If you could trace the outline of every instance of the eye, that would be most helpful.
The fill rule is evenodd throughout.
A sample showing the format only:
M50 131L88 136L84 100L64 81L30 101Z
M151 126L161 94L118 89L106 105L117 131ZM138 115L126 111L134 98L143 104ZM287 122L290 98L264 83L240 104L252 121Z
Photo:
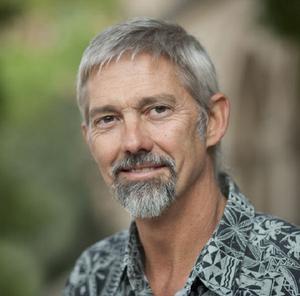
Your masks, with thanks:
M104 116L99 118L94 121L94 126L102 128L107 128L111 127L116 123L117 119L117 117L113 115L106 115Z
M107 115L107 116L102 117L100 121L104 123L105 124L109 123L113 121L114 121L115 117L111 115Z
M171 113L171 109L167 106L163 105L159 105L150 109L149 114L151 118L157 119L162 118L169 115Z

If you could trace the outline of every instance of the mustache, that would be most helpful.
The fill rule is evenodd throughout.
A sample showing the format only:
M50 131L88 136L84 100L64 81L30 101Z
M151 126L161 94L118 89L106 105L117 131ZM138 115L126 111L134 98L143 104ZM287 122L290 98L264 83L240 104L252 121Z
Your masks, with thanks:
M115 178L121 171L134 169L138 166L146 165L153 166L160 166L167 167L170 171L172 176L176 178L176 169L175 160L172 158L168 156L164 156L148 152L147 152L142 151L135 154L133 154L127 155L124 159L120 160L113 164L112 169L112 174Z

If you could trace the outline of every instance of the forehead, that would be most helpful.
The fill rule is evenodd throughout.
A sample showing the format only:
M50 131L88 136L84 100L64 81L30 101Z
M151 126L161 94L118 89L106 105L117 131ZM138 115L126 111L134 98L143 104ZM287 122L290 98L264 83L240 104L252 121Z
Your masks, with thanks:
M170 94L176 97L182 96L185 91L178 77L176 67L167 59L163 57L155 58L147 54L141 54L132 59L131 57L125 56L117 61L113 61L96 72L91 76L87 83L88 96L90 105L109 102L111 103L131 100L132 101L147 96L153 96L160 93Z

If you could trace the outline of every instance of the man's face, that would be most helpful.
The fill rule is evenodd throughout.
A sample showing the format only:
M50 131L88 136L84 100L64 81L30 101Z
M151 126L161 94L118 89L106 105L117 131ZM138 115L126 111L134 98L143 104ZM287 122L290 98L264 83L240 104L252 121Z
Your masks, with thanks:
M124 57L117 62L112 62L101 70L92 76L88 82L89 110L89 126L84 126L84 130L88 144L106 183L112 188L123 206L128 208L133 216L144 218L158 216L171 205L174 199L185 195L200 181L203 168L208 157L204 141L199 134L199 106L183 87L178 79L174 66L166 59L162 58L155 60L147 54L137 56L134 60ZM150 206L143 204L143 200L150 202ZM157 205L152 203L161 198ZM132 209L138 206L140 210Z

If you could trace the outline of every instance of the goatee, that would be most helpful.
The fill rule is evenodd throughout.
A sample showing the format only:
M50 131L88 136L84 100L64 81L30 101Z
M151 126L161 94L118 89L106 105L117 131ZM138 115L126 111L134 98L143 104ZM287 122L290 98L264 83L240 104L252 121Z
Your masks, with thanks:
M112 189L114 196L123 207L130 213L133 218L152 218L160 216L175 200L176 192L176 172L175 161L168 156L163 156L148 152L142 151L135 154L131 154L122 160L114 164L112 170L112 174L114 178ZM133 181L120 177L120 172L132 170L139 166L144 166L166 167L169 171L169 176L159 176L144 180Z

